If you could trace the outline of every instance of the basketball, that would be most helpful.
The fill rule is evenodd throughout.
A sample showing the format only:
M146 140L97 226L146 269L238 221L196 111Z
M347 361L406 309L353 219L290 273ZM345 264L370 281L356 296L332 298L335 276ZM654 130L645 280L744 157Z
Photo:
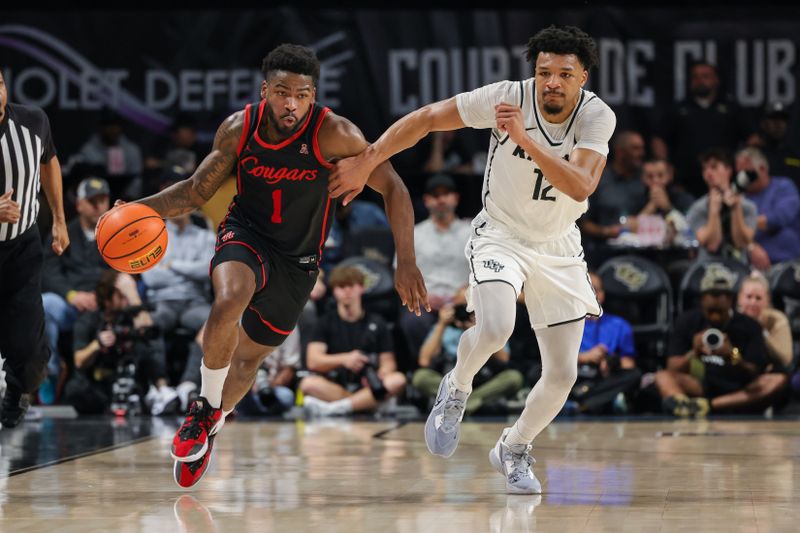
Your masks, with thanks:
M167 249L168 235L164 221L152 208L139 203L127 203L111 209L99 222L95 232L98 249L108 265L119 271L134 274L146 271L154 267L163 257Z

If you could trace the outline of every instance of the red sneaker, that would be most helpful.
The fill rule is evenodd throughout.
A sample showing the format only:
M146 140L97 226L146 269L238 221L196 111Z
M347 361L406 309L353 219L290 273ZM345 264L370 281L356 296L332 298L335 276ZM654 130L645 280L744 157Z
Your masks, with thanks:
M205 398L199 396L191 405L185 421L178 430L173 440L171 452L173 459L180 462L193 462L203 458L209 448L209 436L217 431L221 425L223 418L221 409L216 409L210 406Z
M213 434L208 437L207 446L207 450L201 458L192 462L175 461L174 468L174 478L177 484L183 488L189 488L199 482L207 470L210 463L210 459L214 440L217 435Z

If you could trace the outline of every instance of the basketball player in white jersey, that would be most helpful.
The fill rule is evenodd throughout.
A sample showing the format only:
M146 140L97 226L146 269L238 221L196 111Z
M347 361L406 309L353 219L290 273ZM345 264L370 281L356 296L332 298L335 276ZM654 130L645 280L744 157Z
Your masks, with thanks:
M483 189L483 210L474 218L472 236L465 250L471 266L468 303L475 311L477 324L461 336L456 367L444 377L424 430L429 451L448 458L457 447L460 423L473 378L491 355L505 345L514 328L517 298L522 292L542 354L543 375L528 397L525 408L512 428L506 428L489 455L492 466L506 476L507 490L513 493L540 493L542 488L532 471L531 443L561 410L576 379L578 355L586 316L602 313L587 275L576 219L587 210L587 198L596 188L605 165L609 141L616 123L614 112L594 94L583 89L590 68L597 63L596 46L592 38L576 27L549 27L539 32L528 42L528 59L534 63L534 78L521 81L502 81L424 107L398 120L363 154L341 161L331 177L331 193L348 201L359 191L374 168L393 155L412 146L430 132L465 128L492 129Z

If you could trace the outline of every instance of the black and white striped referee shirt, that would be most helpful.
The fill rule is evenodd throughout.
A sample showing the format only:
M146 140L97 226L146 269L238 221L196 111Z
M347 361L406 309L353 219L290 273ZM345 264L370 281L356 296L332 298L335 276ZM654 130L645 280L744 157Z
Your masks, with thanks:
M44 111L37 107L8 103L3 120L0 124L0 195L13 188L12 199L20 205L20 220L16 223L0 223L0 241L9 241L21 235L35 223L39 212L40 164L49 162L56 154L48 119Z

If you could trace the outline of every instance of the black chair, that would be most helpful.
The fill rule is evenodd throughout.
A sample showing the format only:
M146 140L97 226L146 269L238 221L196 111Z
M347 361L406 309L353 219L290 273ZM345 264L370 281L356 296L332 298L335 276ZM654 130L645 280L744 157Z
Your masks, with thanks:
M638 363L642 370L653 370L665 354L667 336L670 329L673 312L672 288L668 276L661 266L643 257L631 255L627 255L609 259L598 269L597 274L601 278L605 294L604 311L624 317L632 326L638 354Z
M391 268L394 259L395 249L391 228L378 226L376 227L367 227L358 229L351 232L349 236L348 250L350 255L360 256L377 261Z
M380 314L388 323L395 323L399 304L394 285L394 277L391 268L376 260L360 256L354 256L342 261L338 266L353 266L361 270L365 276L365 290L362 300L364 308L368 311Z
M766 276L769 282L771 297L773 306L786 314L789 320L793 341L795 367L800 356L800 260L775 264Z
M678 313L699 307L701 282L706 275L717 277L726 277L733 282L735 292L738 292L741 282L750 274L750 268L741 262L728 258L699 261L691 265L682 278L678 296Z

